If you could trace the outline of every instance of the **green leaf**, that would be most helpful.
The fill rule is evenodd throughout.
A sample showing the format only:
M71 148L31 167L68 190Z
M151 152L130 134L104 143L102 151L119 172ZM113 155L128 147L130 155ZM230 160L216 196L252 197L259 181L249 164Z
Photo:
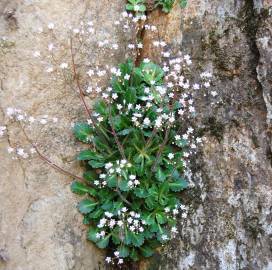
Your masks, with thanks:
M93 171L87 171L83 173L83 175L84 179L90 182L91 182L97 179L97 174Z
M181 8L185 8L187 6L188 2L187 0L180 0L180 4Z
M129 232L131 240L131 244L135 246L136 247L140 247L144 242L144 235L141 233L136 233L138 234L131 232Z
M145 257L151 257L154 253L154 252L153 248L148 245L142 245L144 246L140 247L141 255Z
M124 129L128 129L127 128L129 125L130 124L128 118L126 116L122 115L119 115L112 117L112 124L115 130L119 132L120 131Z
M130 128L122 130L117 133L118 135L123 136L127 135L134 131L134 128Z
M77 158L79 160L92 160L103 161L104 159L104 157L96 152L89 150L85 150L81 151Z
M88 214L88 217L91 219L98 219L103 215L104 211L102 208L97 208L96 210Z
M97 242L98 240L96 236L96 235L98 231L98 229L91 226L88 231L87 238L89 240L93 242Z
M137 100L136 90L135 87L129 87L126 91L124 95L124 99L125 99L127 104L132 103L130 104L135 104Z
M161 67L151 62L147 63L145 63L143 62L140 66L143 76L143 80L147 83L151 85L153 85L152 81L156 82L155 83L155 84L160 83L164 75L164 72Z
M95 208L98 203L93 200L89 199L85 199L81 201L78 206L79 211L84 214L90 213Z
M139 255L136 249L134 247L130 253L129 257L134 261L138 261L140 259L139 256Z
M169 186L170 190L177 192L185 189L189 186L188 185L187 181L183 179L179 179L178 181L173 182L169 182Z
M157 169L157 173L156 171L155 175L158 181L163 182L165 181L166 177L166 176L161 167L158 167Z
M94 110L98 113L103 116L106 116L108 113L108 106L105 102L105 101L100 99L100 100L97 101L94 105Z
M165 214L162 212L158 213L156 213L156 219L159 224L163 224L167 222L167 218Z
M88 124L84 123L76 123L73 129L74 134L77 139L81 141L86 143L90 142L92 135L93 129Z
M111 188L112 188L116 187L117 183L117 177L114 175L112 175L108 177L107 180L107 185Z
M148 195L148 191L142 188L135 188L134 191L134 193L137 197L142 198L146 198Z
M111 234L109 234L109 235L102 239L97 242L96 244L99 248L103 249L107 247L109 243L109 241Z
M91 160L87 162L89 163L88 164L93 168L100 168L104 167L105 163L100 161L92 160Z
M120 246L119 246L117 250L119 251L119 256L123 258L125 258L129 256L129 247L124 245Z
M119 187L121 191L127 191L131 188L128 187L128 181L124 179L122 179L119 183Z
M71 185L71 190L72 192L77 194L80 195L86 195L84 194L89 193L91 192L92 194L93 189L88 187L80 182L76 181L73 181Z

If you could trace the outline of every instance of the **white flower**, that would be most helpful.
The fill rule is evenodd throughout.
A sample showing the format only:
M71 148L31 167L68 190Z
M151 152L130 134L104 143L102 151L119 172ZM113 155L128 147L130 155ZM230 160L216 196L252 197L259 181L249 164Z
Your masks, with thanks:
M112 167L114 165L110 162L105 164L105 168L108 169Z
M131 180L135 180L136 179L136 175L130 175L129 178Z
M112 259L110 258L112 257L106 257L105 261L108 263L110 263Z
M8 107L6 111L6 112L8 116L12 116L15 112L15 110L13 108L9 107Z
M206 88L210 87L210 83L209 82L205 82L204 85Z
M135 231L135 225L134 227L133 225L129 227L130 231L133 231L131 232Z
M93 74L94 76L94 71L91 69L87 71L87 74L91 77Z
M49 73L53 72L54 68L53 70L53 67L48 67L46 70L47 73Z
M113 92L112 97L114 100L118 98L118 96L115 92L114 94Z
M107 211L105 212L105 216L110 218L114 215L113 214Z
M162 117L158 117L155 121L155 126L158 128L162 126Z
M33 54L34 58L35 56L36 58L41 56L39 51L35 51Z
M174 158L174 154L173 153L169 153L168 156L168 157L170 160Z
M123 221L119 220L117 223L118 226L121 227L123 226Z
M101 116L97 118L98 122L102 122L104 118Z
M133 221L133 220L130 216L127 220L128 223L132 223Z
M47 120L45 119L41 119L40 122L41 124L45 125L47 122Z
M197 143L201 143L202 141L202 139L198 137L197 136L196 141Z
M117 109L120 110L124 107L120 104L117 104Z
M164 208L164 210L166 213L170 212L170 208L169 207L165 207L167 208Z
M128 74L127 73L124 77L125 80L129 80L130 79L130 75Z
M94 185L99 185L99 181L97 180L95 180L94 183Z
M10 147L8 147L7 150L9 154L13 152L14 152L14 148Z
M119 251L115 251L114 254L116 257L119 257Z
M128 209L125 207L124 207L120 210L125 213L125 211L126 213Z
M118 264L123 264L123 262L124 262L122 258L121 257L118 261Z
M199 90L200 88L199 84L195 83L193 86L194 91L195 90Z
M176 227L172 227L171 230L172 233L178 233L178 231Z
M52 43L51 42L48 46L48 50L51 51L54 49L54 44Z
M55 26L54 23L52 23L52 22L48 24L48 29L52 30L52 28L53 30Z
M164 234L161 236L162 240L166 241L164 240L168 240L168 236Z
M214 97L218 95L219 94L215 91L211 91L211 95Z
M68 64L66 63L61 63L60 66L61 69L67 69L68 68Z
M180 140L181 138L181 136L179 135L175 135L175 140Z
M184 110L180 109L179 108L178 113L179 115L183 115L184 114Z
M147 58L144 58L143 61L145 63L149 63L151 61Z
M178 210L177 209L173 209L173 214L176 215L178 214Z

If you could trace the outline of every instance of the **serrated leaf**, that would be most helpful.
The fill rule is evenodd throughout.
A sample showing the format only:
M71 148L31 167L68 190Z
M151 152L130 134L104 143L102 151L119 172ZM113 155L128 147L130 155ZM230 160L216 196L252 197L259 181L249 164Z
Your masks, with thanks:
M125 93L124 95L124 99L125 99L127 104L135 104L137 100L136 90L135 87L129 87Z
M83 175L84 179L90 182L93 182L95 179L96 181L97 175L94 171L87 171L83 173Z
M91 226L88 231L87 235L87 239L93 242L97 242L98 240L96 236L96 235L98 231L98 229Z
M85 195L87 193L92 192L92 188L87 187L87 186L82 183L77 181L73 181L71 185L71 190L72 192L77 194L80 195Z
M90 142L90 141L92 134L93 131L89 124L85 123L76 123L73 129L74 134L77 139L81 141L86 143Z
M105 163L101 161L91 160L89 160L88 163L92 168L100 168L104 167Z
M158 166L157 171L155 174L157 180L161 182L164 182L166 178L166 176L161 167L159 167Z
M78 204L78 208L81 213L85 214L89 213L94 210L94 209L98 203L93 200L89 199L85 199L83 200Z
M91 219L97 219L101 217L103 215L104 211L102 208L97 208L96 210L88 214L88 217Z
M148 245L142 245L144 246L140 247L140 249L142 256L147 257L151 257L154 253L154 252L153 248Z
M142 188L135 188L134 191L134 193L137 197L142 198L146 198L148 195L148 191Z
M117 133L118 135L123 136L127 135L134 131L134 128L130 128L122 130Z
M125 258L129 256L129 247L124 245L120 246L119 246L117 250L119 251L119 256L123 258Z
M98 241L96 244L99 248L103 249L107 247L109 243L109 240L111 235L109 233L109 235Z
M187 6L188 2L187 0L180 0L180 4L181 8L185 8Z
M167 218L165 214L162 212L160 213L156 213L156 219L159 224L163 224L167 222Z
M180 179L174 182L169 182L169 186L170 190L177 192L185 189L189 186L188 185L187 181L183 179Z
M131 232L129 232L131 240L131 244L136 247L140 247L144 242L144 235L141 233L136 233L138 234Z
M138 261L140 259L139 256L139 255L136 249L133 248L131 252L130 253L129 257L134 261Z
M117 177L114 175L112 175L108 177L107 180L107 185L111 188L118 186L117 185Z
M127 191L131 188L128 187L128 181L124 179L122 179L119 183L119 185L118 185L121 191Z
M77 159L82 161L87 160L92 160L103 161L104 159L104 157L96 152L95 152L91 150L84 150L80 152L77 158Z

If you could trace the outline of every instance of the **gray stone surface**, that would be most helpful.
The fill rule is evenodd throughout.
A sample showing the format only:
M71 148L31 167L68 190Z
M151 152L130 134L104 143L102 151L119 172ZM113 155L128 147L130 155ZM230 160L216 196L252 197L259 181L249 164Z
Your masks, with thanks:
M192 213L188 220L180 223L180 238L173 240L172 244L161 251L161 255L156 256L147 269L218 269L227 270L250 269L272 269L271 236L272 204L271 115L271 95L272 91L271 76L271 1L189 1L189 6L181 12L177 6L168 16L162 16L158 11L151 14L149 21L158 26L162 37L172 43L174 48L179 48L191 54L194 62L198 62L195 70L212 70L215 77L213 87L219 94L219 103L212 105L213 99L197 97L198 116L193 123L208 139L203 148L203 152L198 155L192 167L194 181L197 183L197 188L184 195L191 204ZM145 56L158 57L146 44ZM145 39L147 43L153 38L147 35Z

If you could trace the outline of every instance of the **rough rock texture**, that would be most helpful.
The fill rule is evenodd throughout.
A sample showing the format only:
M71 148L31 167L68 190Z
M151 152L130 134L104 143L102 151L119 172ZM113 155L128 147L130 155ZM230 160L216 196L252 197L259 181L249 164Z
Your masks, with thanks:
M48 60L44 55L48 54L47 46L51 42L55 43L55 39L49 32L46 25L52 21L55 25L55 32L59 43L63 42L63 48L56 51L56 57L59 62L71 61L67 55L67 43L69 36L67 32L69 25L78 26L82 19L92 20L99 31L92 35L92 42L112 37L120 44L124 37L115 33L112 26L113 22L119 18L124 6L124 1L110 1L48 0L38 1L34 0L20 1L5 1L0 1L0 63L0 76L1 80L0 101L1 105L0 118L1 124L6 122L3 111L9 106L19 108L36 117L42 115L47 114L49 118L58 117L59 121L57 124L52 123L44 127L40 125L34 125L32 129L27 131L31 138L37 139L42 149L50 158L70 171L80 174L80 169L74 160L75 154L75 149L79 150L71 132L70 124L77 119L83 119L85 115L76 93L60 80L54 81L44 71L45 67L44 63ZM72 179L56 172L37 158L27 161L12 160L7 153L8 142L23 146L27 144L16 124L9 123L8 128L8 137L0 138L0 159L0 270L38 270L99 269L101 254L93 245L86 241L86 229L82 224L82 218L75 207L79 199L71 192L69 187ZM95 47L89 53L91 62L99 61L115 64L121 61L122 49L115 56L103 55ZM36 50L41 51L42 58L34 58L33 54ZM40 26L45 30L39 35Z
M272 270L272 264L272 208L272 193L271 92L272 12L271 1L249 0L189 0L189 6L181 11L177 4L169 15L165 15L156 10L149 13L149 23L158 26L161 38L171 43L174 50L179 49L191 54L194 61L198 63L196 70L212 70L216 78L213 86L219 93L218 103L211 105L212 100L199 96L197 104L199 115L193 124L199 133L208 137L203 150L194 161L192 180L196 182L196 188L184 194L191 206L190 217L179 228L181 236L163 249L148 263L142 264L142 269L220 269L224 270L253 269ZM30 162L13 161L6 154L7 145L22 137L21 132L12 123L8 128L8 139L1 139L0 190L0 269L7 270L61 270L74 269L86 270L99 269L100 252L85 240L85 228L81 224L81 217L75 208L77 199L69 190L70 179L55 172L37 159ZM46 48L50 38L46 32L41 37L34 34L42 24L52 21L61 26L69 22L78 23L85 16L95 16L104 30L100 37L94 35L93 39L112 36L126 47L126 42L120 33L112 33L111 28L114 20L125 6L123 1L94 0L10 1L0 2L0 32L9 40L1 43L1 85L0 100L2 110L9 106L16 106L36 115L45 114L62 118L61 125L43 128L43 149L56 162L75 172L81 171L73 162L76 144L67 130L70 122L82 116L82 110L72 90L42 77L41 63L32 57L33 51ZM94 51L90 53L92 61L100 60L114 64L124 58L121 50L117 56L100 55ZM143 35L144 49L141 57L148 56L156 60L160 57L150 47L151 36L146 31ZM39 136L39 127L31 131L34 138ZM68 35L64 31L57 34L63 41ZM1 124L4 120L4 114L0 115Z
M150 13L149 22L158 26L161 37L171 43L174 50L179 48L192 55L193 60L199 64L194 67L201 70L210 69L216 77L213 87L220 95L217 105L213 101L199 96L197 104L199 114L194 123L196 128L208 138L203 148L203 152L196 159L192 168L196 188L183 195L188 197L192 210L190 218L180 225L180 237L153 259L146 269L268 269L272 269L272 228L271 224L272 216L271 207L272 203L271 114L271 96L272 92L271 75L271 56L272 2L265 1L189 1L189 6L181 12L177 6L167 17L157 11ZM148 34L144 35L145 49L143 56L158 59L159 55L152 51L150 42L154 36Z

